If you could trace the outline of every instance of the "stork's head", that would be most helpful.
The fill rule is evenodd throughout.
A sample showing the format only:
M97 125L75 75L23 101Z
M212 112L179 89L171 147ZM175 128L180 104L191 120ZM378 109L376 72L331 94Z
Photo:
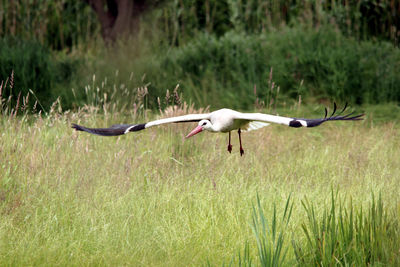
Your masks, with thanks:
M210 121L208 120L201 120L196 128L191 131L186 137L187 138L188 138L194 135L203 131L204 130L210 130L212 129L212 125Z

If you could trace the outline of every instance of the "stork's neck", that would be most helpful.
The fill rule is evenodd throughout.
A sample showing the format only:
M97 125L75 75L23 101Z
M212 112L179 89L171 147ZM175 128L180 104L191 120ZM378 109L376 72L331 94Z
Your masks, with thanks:
M213 124L211 122L211 126L207 127L205 130L212 132L219 132L221 131L221 127L220 124L217 123Z
M203 129L206 130L210 132L219 132L220 130L218 126L218 124L214 124L210 123L211 124L207 125L208 126Z

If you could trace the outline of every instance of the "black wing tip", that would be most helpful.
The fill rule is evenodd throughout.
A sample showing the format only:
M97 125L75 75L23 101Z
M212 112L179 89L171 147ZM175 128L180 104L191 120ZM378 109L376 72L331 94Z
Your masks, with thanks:
M80 131L89 132L87 133L103 136L116 136L125 134L129 132L133 132L138 131L145 129L146 124L138 124L134 125L126 124L120 124L114 125L108 128L89 128L72 123L71 128L76 129L74 130Z
M327 121L340 121L338 120L345 121L356 121L363 120L365 115L365 113L360 114L358 115L352 116L355 112L353 111L346 115L340 115L347 109L348 105L347 101L344 107L340 112L335 115L335 114L337 110L337 105L335 101L334 104L333 111L329 117L328 116L328 111L326 107L325 108L325 115L323 118L317 119L302 119L306 121L307 125L307 127L313 127L318 126L323 123ZM293 122L293 124L292 121L289 123L294 125L288 125L294 127L299 127L297 122ZM293 119L296 120L296 118Z
M366 115L364 112L363 114L355 115L357 116L343 118L342 120L363 120L365 115Z
M72 128L78 131L85 131L85 127L79 125L74 123L71 124L71 128Z
M339 114L339 115L343 113L346 109L348 106L348 102L346 102L344 107L340 113Z
M332 114L329 116L332 117L334 115L337 109L337 105L336 102L334 102L334 106Z
M112 131L112 128L107 129L99 128L89 128L73 123L71 124L71 128L75 129L77 131L83 131L92 134L96 135L105 136L119 135L119 133L116 133Z
M334 116L337 110L337 106L336 102L334 102L334 106L332 114L328 117L327 116L327 109L325 106L325 116L323 120L325 121L332 120L360 120L364 119L360 117L366 116L365 115L365 113L360 114L355 116L352 116L355 112L356 111L350 112L350 113L346 115L340 116L346 110L348 106L348 102L346 102L342 110ZM350 117L351 115L352 117Z
M92 134L104 136L105 135L103 132L104 129L95 129L89 128L73 123L71 124L71 128L75 129L77 131L81 131L86 132Z

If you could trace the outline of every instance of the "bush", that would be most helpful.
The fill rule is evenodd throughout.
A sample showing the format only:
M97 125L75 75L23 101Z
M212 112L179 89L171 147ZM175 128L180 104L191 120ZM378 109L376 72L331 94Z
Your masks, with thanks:
M266 1L252 0L242 1L220 0L181 0L179 1L170 1L158 9L149 16L149 23L151 28L158 28L164 33L171 44L180 44L191 38L198 32L207 32L221 36L233 28L243 30L249 33L263 33L283 28L287 25L296 25L300 24L310 27L319 27L323 25L335 25L343 34L362 40L376 39L389 41L399 46L400 25L398 1L378 1L374 0L350 1L332 0L328 1L312 0L308 1L300 0L285 1L277 0Z
M6 80L14 71L14 86L3 89L3 97L16 96L20 93L25 96L30 90L34 91L36 96L45 107L50 105L58 96L61 92L59 87L64 86L71 81L78 63L76 60L65 58L56 59L50 50L44 47L37 42L33 41L26 41L18 39L13 39L5 38L0 40L0 80ZM63 88L63 92L65 95L65 88Z
M91 44L92 38L99 36L100 28L100 24L95 14L89 4L81 0L55 0L35 2L37 1L16 0L12 1L1 1L1 11L0 22L1 28L0 32L2 36L16 36L23 39L33 39L38 40L41 44L56 50L62 50L71 48L75 46L85 46Z
M156 62L147 68L147 80L153 83L150 92L155 96L163 94L166 88L172 88L179 82L185 95L202 106L210 104L215 107L225 106L236 108L249 108L255 100L254 87L257 86L257 98L266 98L271 87L270 73L272 68L272 79L280 88L280 92L287 96L297 98L298 94L319 99L328 98L360 104L393 101L400 101L400 78L398 71L400 64L400 51L389 43L361 42L345 37L332 28L322 28L318 30L305 30L300 28L286 29L279 32L260 35L252 35L230 32L219 38L205 34L186 45L172 50Z

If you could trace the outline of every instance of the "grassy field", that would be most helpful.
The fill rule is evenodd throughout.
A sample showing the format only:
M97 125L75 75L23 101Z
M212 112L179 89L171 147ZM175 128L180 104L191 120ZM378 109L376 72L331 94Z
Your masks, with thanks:
M70 127L71 122L100 127L126 121L145 120L119 114L97 115L91 112L54 113L45 118L1 116L0 151L0 266L58 265L102 265L171 266L239 264L260 265L264 256L270 252L276 259L268 265L357 265L398 265L400 261L400 214L400 131L395 123L374 123L369 115L364 122L327 123L318 128L296 129L275 125L242 135L246 155L240 158L237 139L234 133L232 155L226 151L227 135L204 133L184 142L183 138L194 125L180 125L166 126L116 138L106 138L75 132ZM307 111L288 108L284 114L300 115Z
M190 0L168 1L145 12L137 19L139 30L131 36L122 36L112 44L102 41L101 26L93 9L83 0L22 1L0 1L0 75L0 266L351 266L400 266L400 105L399 1L328 1ZM240 156L237 135L233 134L233 154L227 152L227 134L202 133L188 140L183 138L195 125L170 125L114 138L106 138L73 131L71 122L98 128L119 123L144 122L155 118L186 114L211 108L229 107L246 111L258 110L296 117L317 117L325 113L316 103L331 105L330 101L347 102L366 113L365 121L328 123L313 129L297 129L274 125L243 135L244 157Z

